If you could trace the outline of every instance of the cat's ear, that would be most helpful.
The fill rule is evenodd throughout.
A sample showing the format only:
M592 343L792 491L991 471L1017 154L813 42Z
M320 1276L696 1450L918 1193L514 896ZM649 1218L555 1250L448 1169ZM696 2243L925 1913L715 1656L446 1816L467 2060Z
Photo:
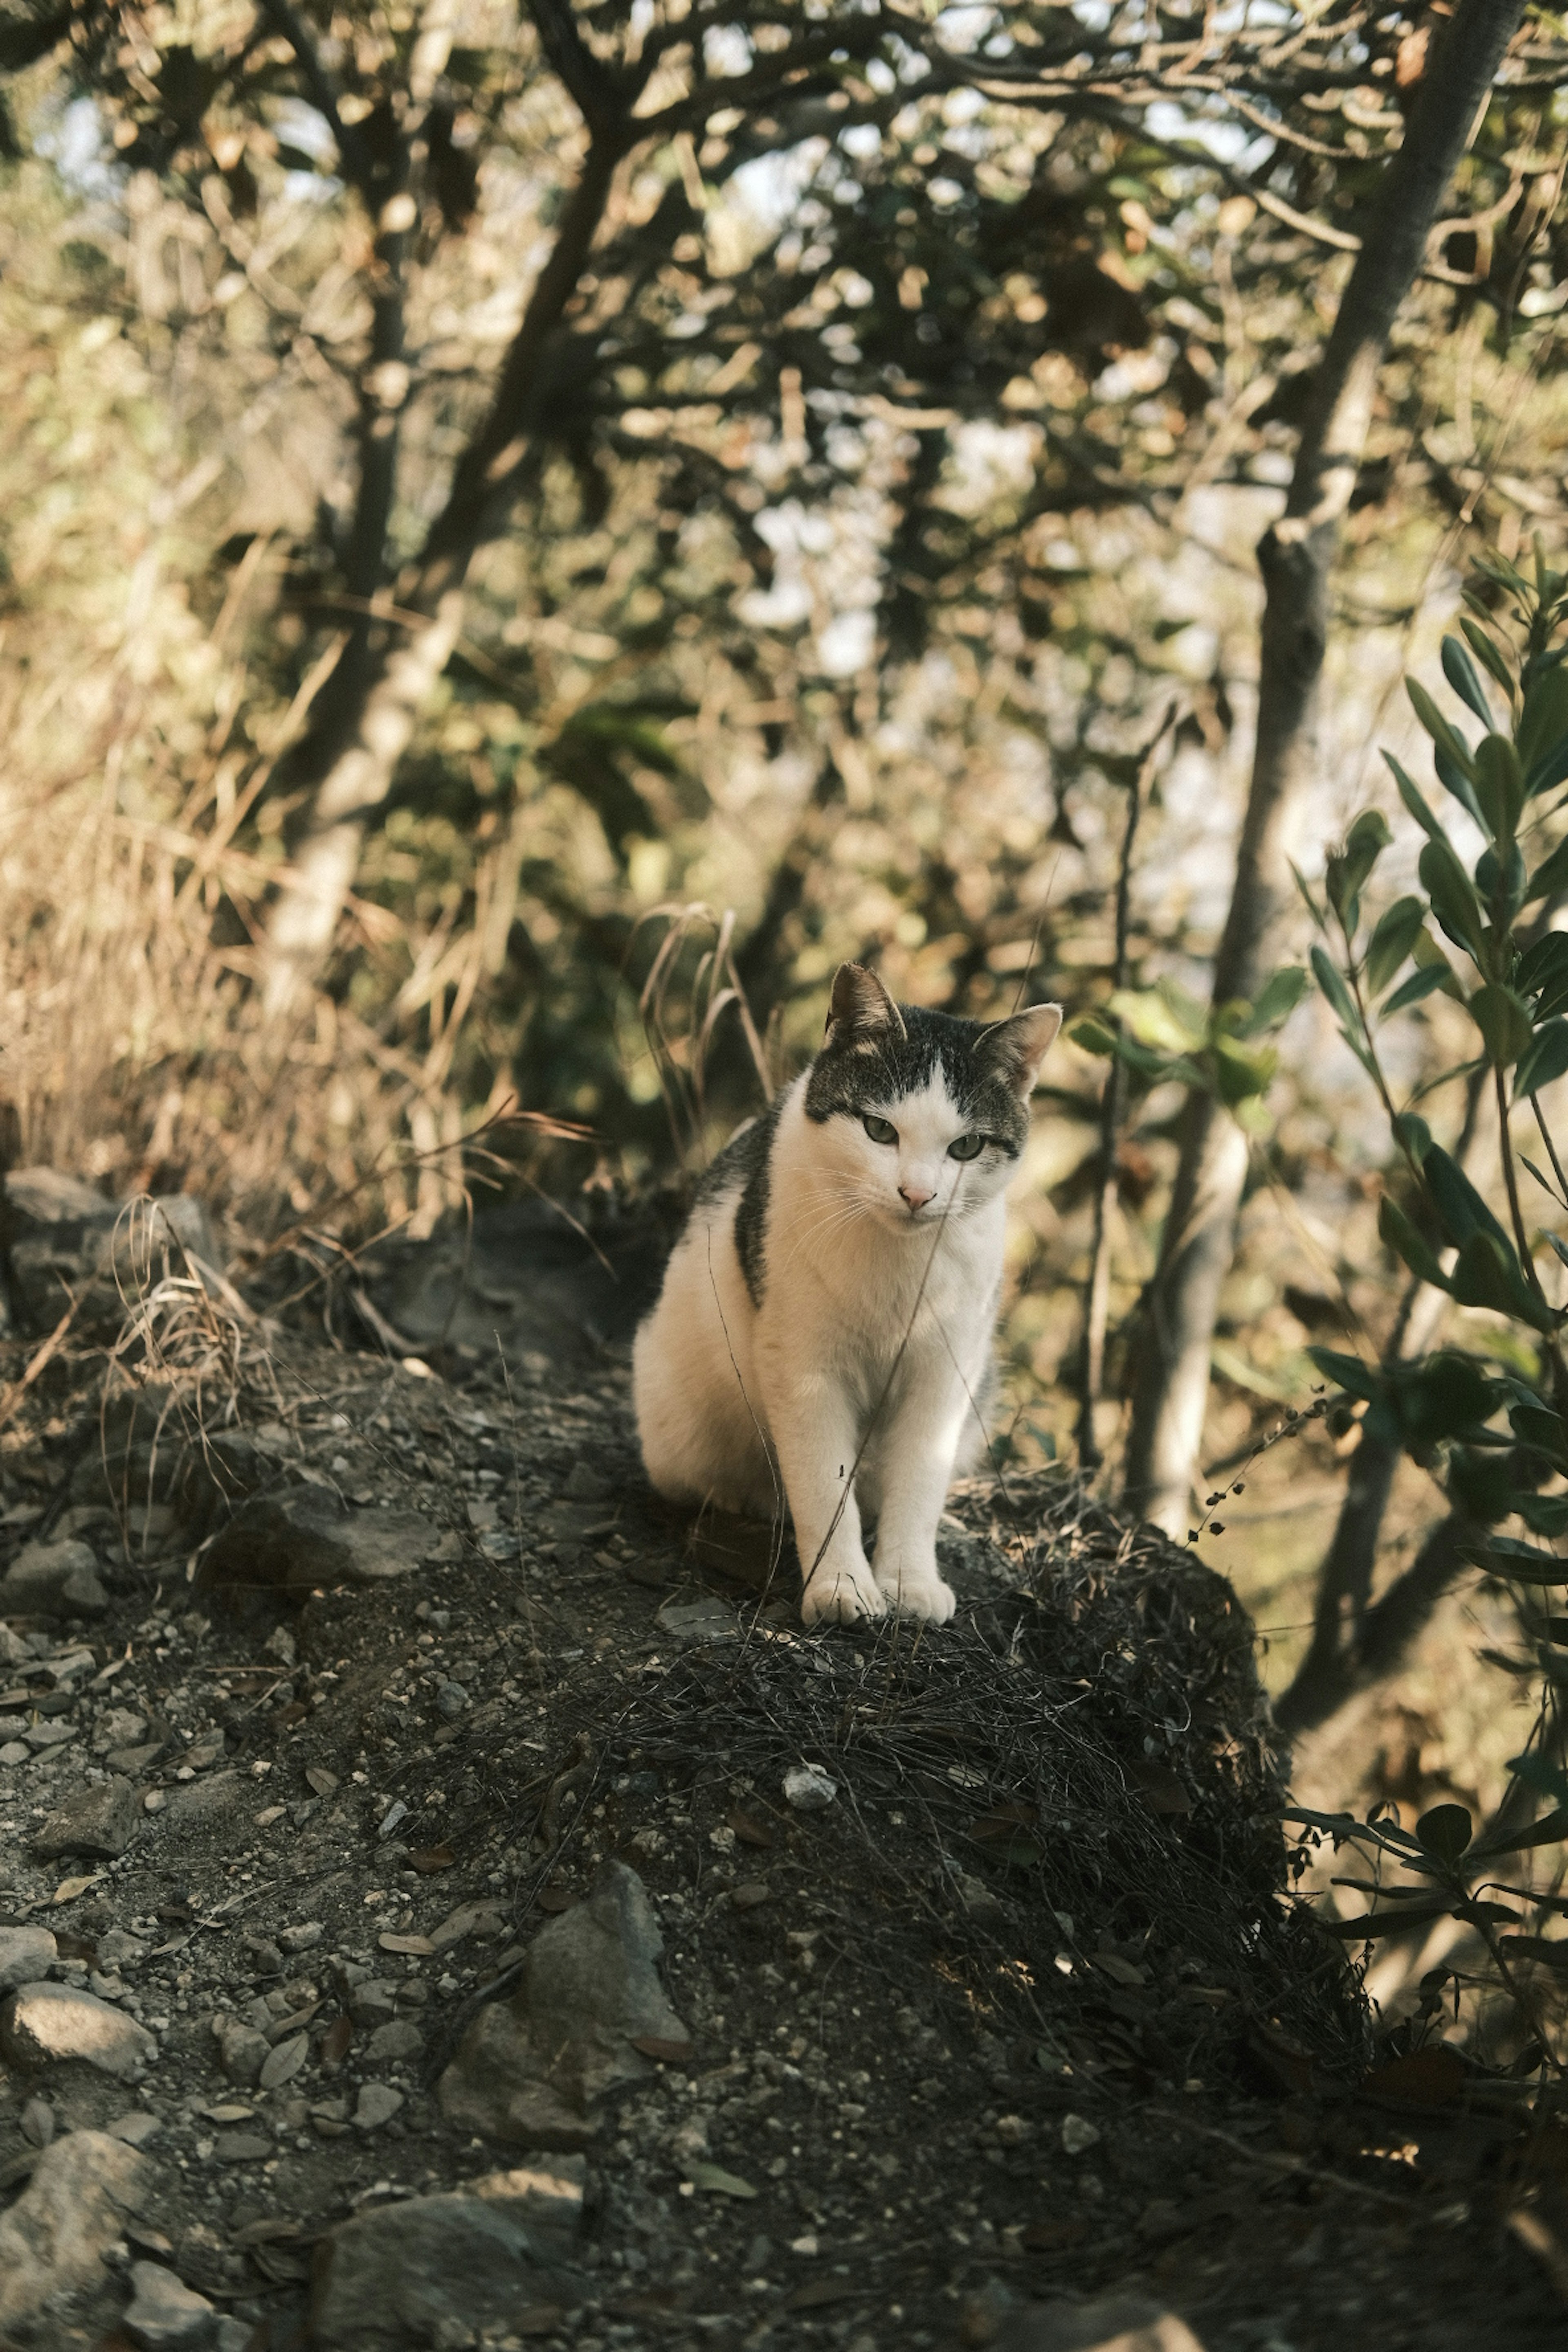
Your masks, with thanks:
M860 964L847 962L839 966L834 979L825 1043L839 1047L878 1046L892 1033L902 1036L905 1027L897 1007L879 978Z
M978 1055L999 1074L1016 1092L1025 1098L1033 1091L1044 1056L1058 1033L1064 1014L1060 1005L1045 1003L1030 1008L988 1028L979 1042Z

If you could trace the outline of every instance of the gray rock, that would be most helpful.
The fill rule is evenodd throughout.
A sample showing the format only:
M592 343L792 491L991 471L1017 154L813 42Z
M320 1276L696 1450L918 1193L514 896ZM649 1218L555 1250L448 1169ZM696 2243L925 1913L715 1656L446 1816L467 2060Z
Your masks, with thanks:
M0 1665L10 1667L26 1663L31 1655L25 1642L6 1624L0 1622Z
M48 1816L31 1840L34 1853L42 1859L54 1859L72 1854L117 1859L130 1845L142 1819L131 1781L118 1777L104 1784L83 1788Z
M110 1707L100 1716L95 1727L90 1744L94 1754L99 1755L139 1742L147 1729L147 1718L131 1708Z
M369 2063L399 2062L415 2059L421 2054L424 2045L423 2037L416 2026L406 2020L395 2019L377 2028L371 2035L366 2053Z
M25 1926L0 1927L0 1992L43 1979L58 1956L55 1937L43 1927Z
M98 1576L96 1556L88 1545L75 1540L47 1542L35 1539L25 1545L0 1584L0 1609L8 1614L33 1615L55 1618L100 1616L109 1607L109 1597Z
M53 2109L47 2101L35 2096L25 2103L19 2119L23 2135L29 2144L39 2148L47 2147L55 2137L56 2120Z
M170 1790L158 1820L169 1829L184 1832L218 1822L248 1801L254 1801L256 1783L248 1775L233 1769L208 1774Z
M482 2009L439 2084L439 2101L449 2123L523 2147L549 2149L577 2149L590 2144L596 2129L595 2103L616 2084L652 2073L652 2063L631 2047L632 2036L685 2042L688 2031L668 2002L656 1969L663 1947L651 1905L637 1874L620 1863L606 1864L588 1898L542 1928L527 1953L519 1987L511 1999Z
M34 2070L70 2061L81 2062L121 2080L134 2080L156 2054L157 2045L153 2035L121 2011L88 1992L67 1985L34 1982L23 1985L0 2006L0 2050L23 2070Z
M564 2249L580 2232L584 2222L587 2167L581 2155L561 2155L536 2165L494 2172L466 2184L466 2193L506 2205L531 2231Z
M739 1641L740 1627L733 1610L717 1597L705 1597L690 1602L668 1601L658 1611L656 1622L662 1632L683 1645L694 1646Z
M222 2033L219 2043L220 2064L226 2079L237 2086L252 2087L258 2083L261 2071L270 2053L270 2045L262 2032L241 2023L234 2023Z
M159 2263L141 2260L131 2265L130 2276L134 2294L121 2321L125 2333L146 2352L164 2352L164 2347L181 2347L179 2352L192 2352L213 2342L217 2315L213 2304L187 2286L174 2273Z
M390 2021L395 2014L395 1986L384 1980L372 1979L354 1987L349 2001L350 2013L354 2022L363 2027L377 2028Z
M812 1764L804 1764L791 1769L783 1776L783 1793L792 1809L802 1811L822 1811L836 1801L838 1784L821 1767Z
M255 1496L244 1505L207 1551L197 1580L199 1589L233 1599L257 1587L304 1598L314 1587L343 1583L371 1584L410 1572L437 1547L440 1534L432 1522L415 1513L376 1509L350 1510L331 1491L310 1485Z
M98 1963L100 1969L108 1970L134 1965L146 1957L150 1948L147 1942L121 1928L116 1927L108 1930L98 1941Z
M448 1680L441 1683L437 1688L436 1702L437 1712L447 1720L456 1720L468 1708L469 1697L467 1689L457 1682Z
M77 2130L56 2141L40 2157L25 2190L0 2221L0 2328L8 2328L33 2316L48 2298L101 2280L101 2255L122 2236L127 2218L144 2203L155 2175L151 2162L124 2143L103 2133Z
M1016 2310L1006 2318L994 2337L994 2352L1205 2352L1200 2341L1182 2319L1141 2294L1114 2294L1082 2305L1061 2301Z
M399 2111L405 2103L404 2095L387 2084L373 2082L363 2085L359 2092L353 2120L356 2127L366 2133L379 2129Z
M581 2294L581 2280L561 2267L508 2205L455 2194L405 2200L359 2217L339 2228L317 2252L310 2311L314 2352L436 2352L436 2347L477 2342L483 2331L510 2332L522 2313L547 2305L568 2305Z

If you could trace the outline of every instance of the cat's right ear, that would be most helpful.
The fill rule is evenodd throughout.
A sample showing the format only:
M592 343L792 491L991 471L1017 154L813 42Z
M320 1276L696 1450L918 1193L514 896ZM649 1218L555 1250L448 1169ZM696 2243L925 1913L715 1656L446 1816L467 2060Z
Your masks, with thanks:
M904 1025L894 1003L877 975L857 963L847 961L837 968L833 984L824 1045L851 1048L879 1047L890 1032L902 1034Z

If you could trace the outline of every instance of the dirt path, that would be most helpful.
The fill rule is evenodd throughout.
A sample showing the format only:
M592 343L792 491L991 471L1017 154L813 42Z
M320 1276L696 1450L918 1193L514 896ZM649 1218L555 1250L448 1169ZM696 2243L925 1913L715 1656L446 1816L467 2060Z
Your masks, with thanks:
M18 2347L498 2347L1047 2346L1104 2339L1048 2327L1039 2305L1122 2291L1183 2317L1206 2352L1312 2352L1360 2342L1438 2352L1561 2344L1565 2305L1548 2272L1562 2229L1566 2131L1539 2140L1527 2179L1507 2093L1480 2084L1425 2112L1358 2094L1369 2053L1325 1943L1283 1918L1247 1631L1220 1582L1163 1547L1135 1546L1058 1482L961 1497L943 1557L964 1604L954 1632L915 1643L905 1628L802 1638L760 1530L716 1529L700 1544L651 1509L635 1466L623 1370L472 1371L462 1387L271 1332L194 1441L193 1388L176 1379L104 1417L92 1363L38 1378L0 1442L9 1573L0 1588L0 1982L19 1987L0 2012L0 2337ZM523 2113L553 2116L542 2150L502 2136Z

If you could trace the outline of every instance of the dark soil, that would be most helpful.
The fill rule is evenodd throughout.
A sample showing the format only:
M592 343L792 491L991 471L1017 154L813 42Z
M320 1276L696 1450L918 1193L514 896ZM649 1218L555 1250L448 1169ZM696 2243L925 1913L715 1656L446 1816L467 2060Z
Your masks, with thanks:
M1062 1479L975 1484L955 1499L942 1559L963 1604L952 1629L918 1637L905 1625L804 1636L767 1529L674 1523L641 1483L619 1345L571 1366L449 1355L445 1377L316 1342L276 1321L221 1331L215 1314L123 1349L106 1409L103 1353L63 1349L10 1403L0 1444L6 1559L39 1534L89 1542L110 1600L90 1622L9 1621L27 1644L0 1712L69 1727L69 1741L0 1770L1 1922L48 1925L68 1976L134 2013L159 2036L158 2063L135 2091L81 2067L0 2080L0 2180L12 2194L33 2158L21 2108L42 2095L58 2130L150 2112L168 2259L269 2352L308 2344L311 2245L349 2214L521 2160L447 2127L433 2086L479 2002L507 1990L528 1939L615 1855L640 1873L659 1913L668 1992L691 2037L605 2114L590 2156L589 2297L521 2318L519 2331L553 2347L983 2346L1033 2300L1135 2286L1184 2316L1209 2352L1318 2352L1363 2341L1434 2352L1560 2345L1568 2127L1523 2134L1509 2089L1473 2078L1426 2108L1363 2088L1381 2058L1339 1954L1288 1901L1279 1764L1251 1667L1250 1629L1226 1585L1145 1529L1133 1537ZM290 1596L236 1571L230 1508L311 1480L357 1512L416 1511L431 1525L423 1561L370 1586L321 1581ZM121 1859L40 1861L29 1843L42 1820L110 1763L135 1780L142 1826ZM220 2072L215 2016L307 2036L306 2063L273 2092L237 2091ZM33 2335L33 2346L112 2344L126 2289L107 2272L102 2290ZM820 1765L837 1794L815 1813L784 1801L785 1771ZM366 2081L403 2094L374 2132L352 2121ZM371 2055L376 2015L414 2025L400 2058ZM0 1376L16 1382L37 1351L0 1349Z

